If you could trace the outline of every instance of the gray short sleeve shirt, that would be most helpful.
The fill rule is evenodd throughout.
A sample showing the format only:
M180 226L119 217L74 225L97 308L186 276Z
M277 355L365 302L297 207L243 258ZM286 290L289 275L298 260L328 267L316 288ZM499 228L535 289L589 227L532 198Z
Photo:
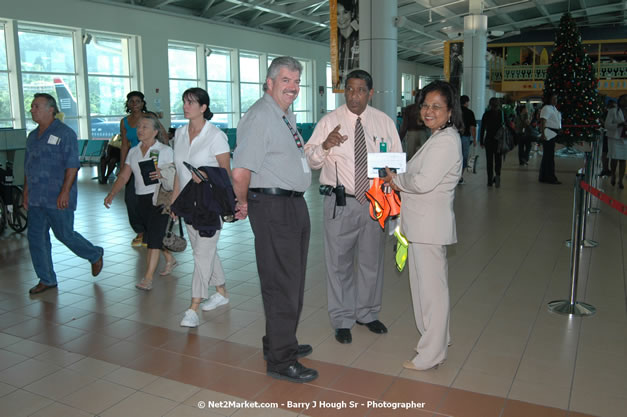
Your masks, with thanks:
M233 157L233 168L245 168L251 172L250 188L265 188L276 187L288 190L303 192L311 185L311 173L306 160L303 147L297 147L294 137L288 126L282 118L284 115L296 132L296 125L295 115L291 112L285 114L272 97L267 93L251 107L238 124L237 131L237 145ZM304 147L304 142L301 137L301 142Z

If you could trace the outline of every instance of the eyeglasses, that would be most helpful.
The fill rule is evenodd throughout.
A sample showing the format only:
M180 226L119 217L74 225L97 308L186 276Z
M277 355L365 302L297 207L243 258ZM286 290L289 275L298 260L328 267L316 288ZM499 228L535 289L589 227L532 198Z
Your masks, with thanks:
M423 103L420 107L421 107L421 110L427 111L430 109L435 112L437 112L441 111L446 107L441 106L437 104L430 105L426 104Z
M350 94L354 94L360 96L361 96L365 95L369 93L369 90L365 88L361 87L356 88L350 87L346 87L345 92Z

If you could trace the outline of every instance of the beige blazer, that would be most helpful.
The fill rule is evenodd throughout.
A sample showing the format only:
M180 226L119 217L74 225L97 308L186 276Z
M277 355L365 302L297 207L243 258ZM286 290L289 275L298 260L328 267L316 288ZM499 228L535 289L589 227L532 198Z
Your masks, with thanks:
M462 153L460 136L455 128L450 127L435 132L418 151L408 163L406 173L397 175L393 181L401 191L401 230L410 242L428 244L448 245L457 242L455 219L453 208L454 193L462 172Z

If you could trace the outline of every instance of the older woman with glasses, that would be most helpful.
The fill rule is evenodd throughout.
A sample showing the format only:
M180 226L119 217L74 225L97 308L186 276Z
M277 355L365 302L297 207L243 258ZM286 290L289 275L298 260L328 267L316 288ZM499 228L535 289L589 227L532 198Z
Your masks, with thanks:
M453 205L455 189L461 176L462 168L462 152L459 132L463 126L459 96L449 82L435 81L422 90L419 100L420 111L425 124L433 132L427 141L408 163L406 172L398 175L387 170L386 180L394 190L400 191L402 200L401 215L401 230L409 242L409 276L416 324L421 335L416 350L418 354L410 361L404 361L404 368L415 370L425 370L439 366L447 358L447 347L450 341L449 328L449 314L448 267L445 246L457 242Z

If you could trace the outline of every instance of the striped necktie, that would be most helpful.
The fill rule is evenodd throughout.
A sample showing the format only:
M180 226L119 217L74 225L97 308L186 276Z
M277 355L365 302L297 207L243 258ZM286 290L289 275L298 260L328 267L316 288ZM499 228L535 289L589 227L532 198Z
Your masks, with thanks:
M355 142L354 149L355 155L354 159L355 163L355 190L354 190L356 199L363 205L367 200L365 193L368 189L369 181L367 174L367 150L364 131L361 123L361 119L357 118L355 129Z

